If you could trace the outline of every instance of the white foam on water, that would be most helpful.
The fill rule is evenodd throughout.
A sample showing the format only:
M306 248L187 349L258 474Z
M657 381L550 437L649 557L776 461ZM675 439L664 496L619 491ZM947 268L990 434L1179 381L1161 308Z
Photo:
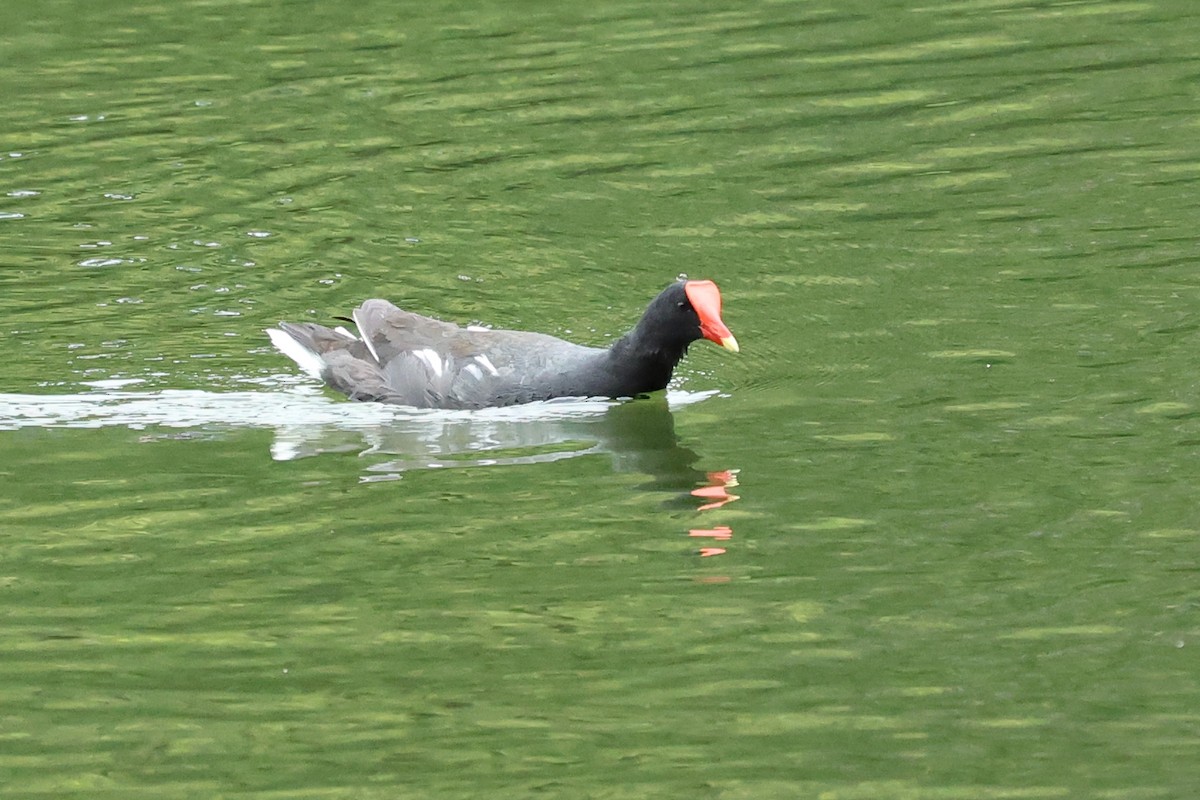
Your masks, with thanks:
M270 454L277 460L288 460L330 451L400 454L404 457L385 466L394 472L414 468L557 460L595 450L588 428L577 425L602 418L619 401L605 398L568 398L474 411L423 409L376 403L357 403L335 398L293 376L272 376L268 378L243 380L266 388L243 391L172 390L132 391L139 379L112 379L89 382L94 391L71 394L0 394L0 431L27 428L95 428L116 426L149 431L269 429L275 432ZM672 410L715 396L716 391L692 392L672 390L666 396ZM579 450L528 453L532 449L562 443L580 443Z

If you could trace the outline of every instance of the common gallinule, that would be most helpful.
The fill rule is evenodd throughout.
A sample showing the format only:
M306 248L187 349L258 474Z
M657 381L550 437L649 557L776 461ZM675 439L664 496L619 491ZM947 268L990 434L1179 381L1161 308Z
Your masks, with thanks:
M360 335L356 336L344 327L330 328L318 324L281 322L279 328L266 331L275 346L308 373L354 400L385 402L425 408L470 409L510 405L559 397L626 397L663 389L691 342L703 337L737 353L737 342L721 318L721 294L713 281L680 279L663 290L650 304L635 327L607 348L584 347L543 333L466 328L409 312L381 299L368 299L351 314Z

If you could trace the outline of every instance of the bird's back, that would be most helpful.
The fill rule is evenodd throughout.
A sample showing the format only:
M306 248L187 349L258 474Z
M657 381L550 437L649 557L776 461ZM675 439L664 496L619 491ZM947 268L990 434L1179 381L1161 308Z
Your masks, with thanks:
M321 358L320 378L353 399L382 401L420 407L479 408L591 393L586 376L595 374L594 366L604 360L607 351L574 344L546 334L518 331L465 328L398 308L387 300L375 299L366 301L351 314L360 334L356 337L345 329L332 329L312 323L283 323L282 330Z

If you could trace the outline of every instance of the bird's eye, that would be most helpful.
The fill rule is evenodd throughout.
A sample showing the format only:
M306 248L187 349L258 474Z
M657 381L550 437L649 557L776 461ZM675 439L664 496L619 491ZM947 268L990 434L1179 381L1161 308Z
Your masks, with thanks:
M677 308L682 309L684 309L686 304L682 301L677 303Z

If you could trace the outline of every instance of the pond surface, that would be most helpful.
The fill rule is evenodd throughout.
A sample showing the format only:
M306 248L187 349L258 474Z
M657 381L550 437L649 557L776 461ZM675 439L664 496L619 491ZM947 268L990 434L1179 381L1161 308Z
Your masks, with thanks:
M1200 7L1191 1L613 2L585 4L41 3L38 14L8 15L0 37L4 130L0 150L0 326L7 356L0 382L0 773L6 793L24 797L467 797L1184 798L1200 791L1200 536L1197 353L1200 348ZM375 295L447 320L543 331L593 345L618 337L677 273L718 281L741 356L698 342L665 397L448 413L347 403L301 376L261 333L280 319L326 321Z

